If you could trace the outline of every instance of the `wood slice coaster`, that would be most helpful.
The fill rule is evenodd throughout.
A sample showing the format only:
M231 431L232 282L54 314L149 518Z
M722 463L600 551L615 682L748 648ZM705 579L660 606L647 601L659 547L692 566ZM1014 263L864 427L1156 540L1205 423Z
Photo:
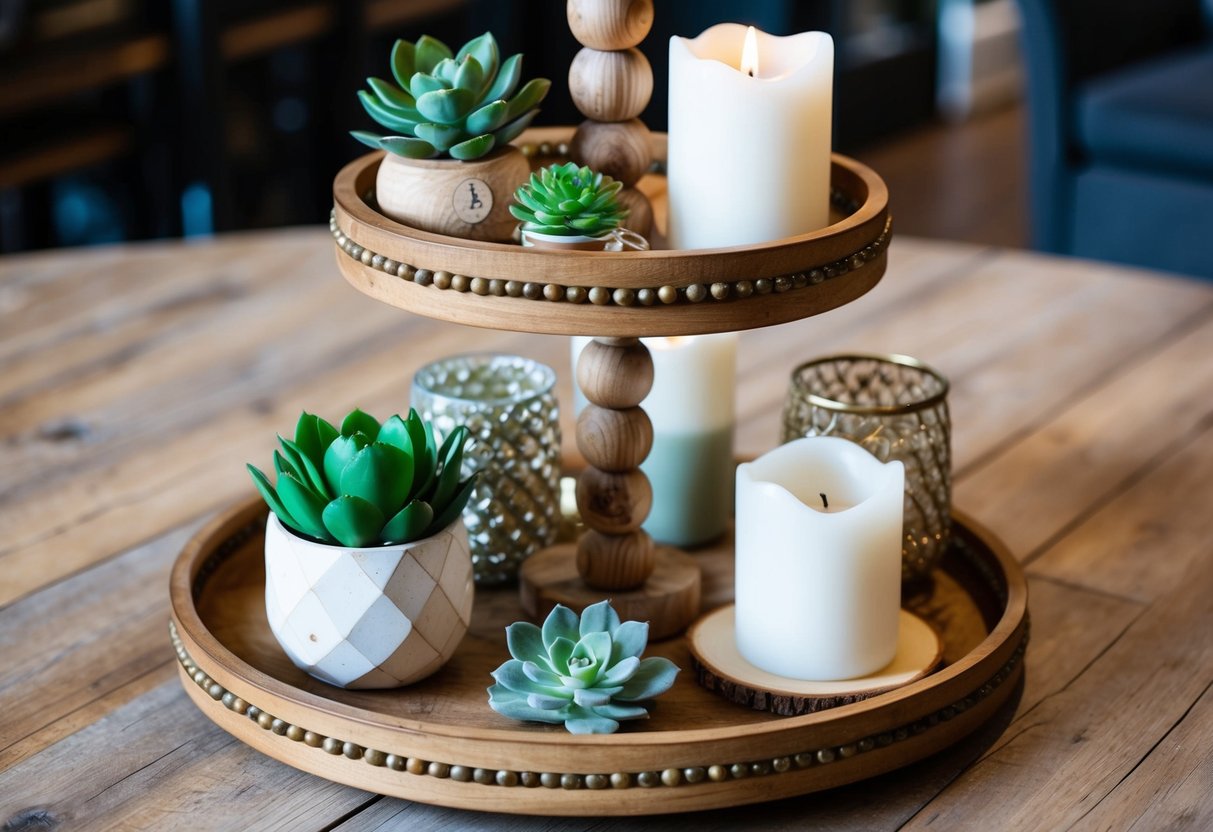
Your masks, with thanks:
M520 571L520 602L525 614L539 622L559 603L578 612L590 605L607 598L623 620L649 621L651 640L660 640L682 633L699 614L701 591L701 569L694 558L675 548L658 546L654 570L644 585L638 589L629 591L598 590L587 586L576 570L576 544L562 544L545 549L523 562Z
M735 703L786 716L806 714L856 702L905 685L927 676L939 666L943 653L943 641L928 622L911 612L901 609L898 649L892 662L872 675L839 681L807 681L776 675L750 664L738 651L735 636L735 605L730 604L713 611L696 622L686 636L698 683Z

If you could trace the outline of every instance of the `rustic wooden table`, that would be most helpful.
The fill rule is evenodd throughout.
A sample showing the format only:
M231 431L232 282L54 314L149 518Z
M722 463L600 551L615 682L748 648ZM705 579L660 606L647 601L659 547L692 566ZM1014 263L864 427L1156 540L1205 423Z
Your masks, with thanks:
M411 316L361 296L338 278L328 233L310 229L230 236L210 243L144 245L0 259L0 822L4 829L332 829L667 828L675 819L562 820L465 813L384 798L304 774L254 752L214 726L182 692L167 636L169 567L185 541L217 509L252 492L242 464L266 457L274 431L290 431L301 408L337 415L356 405L384 415L406 407L411 372L433 358L470 349L513 351L548 361L562 374L561 399L568 402L567 339L476 330ZM1029 573L1033 635L1022 694L980 733L924 763L834 792L695 816L696 828L806 829L1147 828L1213 826L1213 557L1213 285L1022 253L898 238L884 282L865 298L821 317L745 334L739 354L737 451L756 454L774 445L786 377L799 360L841 349L906 352L934 364L952 378L957 505L1001 535Z

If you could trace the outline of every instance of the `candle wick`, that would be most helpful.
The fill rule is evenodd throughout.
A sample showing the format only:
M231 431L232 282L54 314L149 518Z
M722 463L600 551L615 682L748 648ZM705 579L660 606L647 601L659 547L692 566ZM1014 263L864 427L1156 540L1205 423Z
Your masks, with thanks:
M754 77L754 73L753 69L746 70L749 77Z
M825 493L818 493L821 498L824 508L828 510L828 501L827 497Z

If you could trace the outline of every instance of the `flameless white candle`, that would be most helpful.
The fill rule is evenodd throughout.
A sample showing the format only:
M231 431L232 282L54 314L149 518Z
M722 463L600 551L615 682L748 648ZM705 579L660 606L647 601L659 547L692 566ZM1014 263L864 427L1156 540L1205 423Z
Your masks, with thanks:
M781 38L736 24L719 24L694 39L674 37L670 41L668 178L669 240L673 248L702 248L758 243L809 232L829 224L829 194L833 60L833 41L828 34L814 31ZM751 40L750 61L742 62L748 30Z
M904 466L898 461L883 463L857 444L836 437L812 437L783 445L737 469L735 590L737 647L744 658L756 667L788 678L822 681L852 678L874 673L893 660L898 642Z
M737 333L726 333L713 335L641 339L650 351L654 365L654 385L642 404L654 427L654 444L642 467L653 486L652 509L643 527L658 541L677 546L694 546L723 535L731 513L734 477L733 458L734 397ZM571 359L575 368L581 350L592 338L573 338ZM586 404L578 390L576 413Z

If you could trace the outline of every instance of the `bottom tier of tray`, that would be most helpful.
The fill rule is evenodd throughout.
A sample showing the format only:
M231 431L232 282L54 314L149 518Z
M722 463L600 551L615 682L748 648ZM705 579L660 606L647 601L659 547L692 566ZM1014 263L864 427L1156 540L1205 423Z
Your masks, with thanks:
M196 535L176 561L171 580L173 618L170 627L186 692L212 721L251 747L297 768L362 789L443 806L512 813L597 816L669 813L753 803L807 793L864 779L905 765L949 746L987 721L1011 694L1021 673L1028 632L1025 582L1019 566L997 539L965 517L956 517L954 540L931 586L906 602L943 637L943 658L939 671L895 690L822 712L784 717L734 704L697 684L690 654L682 637L651 644L648 655L666 655L683 669L673 689L657 702L648 721L625 723L618 734L574 737L559 726L521 724L498 716L487 706L488 673L507 658L503 627L522 617L515 588L478 590L472 628L452 660L430 679L397 691L342 691L313 679L292 666L271 635L264 610L263 503L250 501L228 510ZM732 540L692 553L703 567L704 610L729 602L732 596Z

